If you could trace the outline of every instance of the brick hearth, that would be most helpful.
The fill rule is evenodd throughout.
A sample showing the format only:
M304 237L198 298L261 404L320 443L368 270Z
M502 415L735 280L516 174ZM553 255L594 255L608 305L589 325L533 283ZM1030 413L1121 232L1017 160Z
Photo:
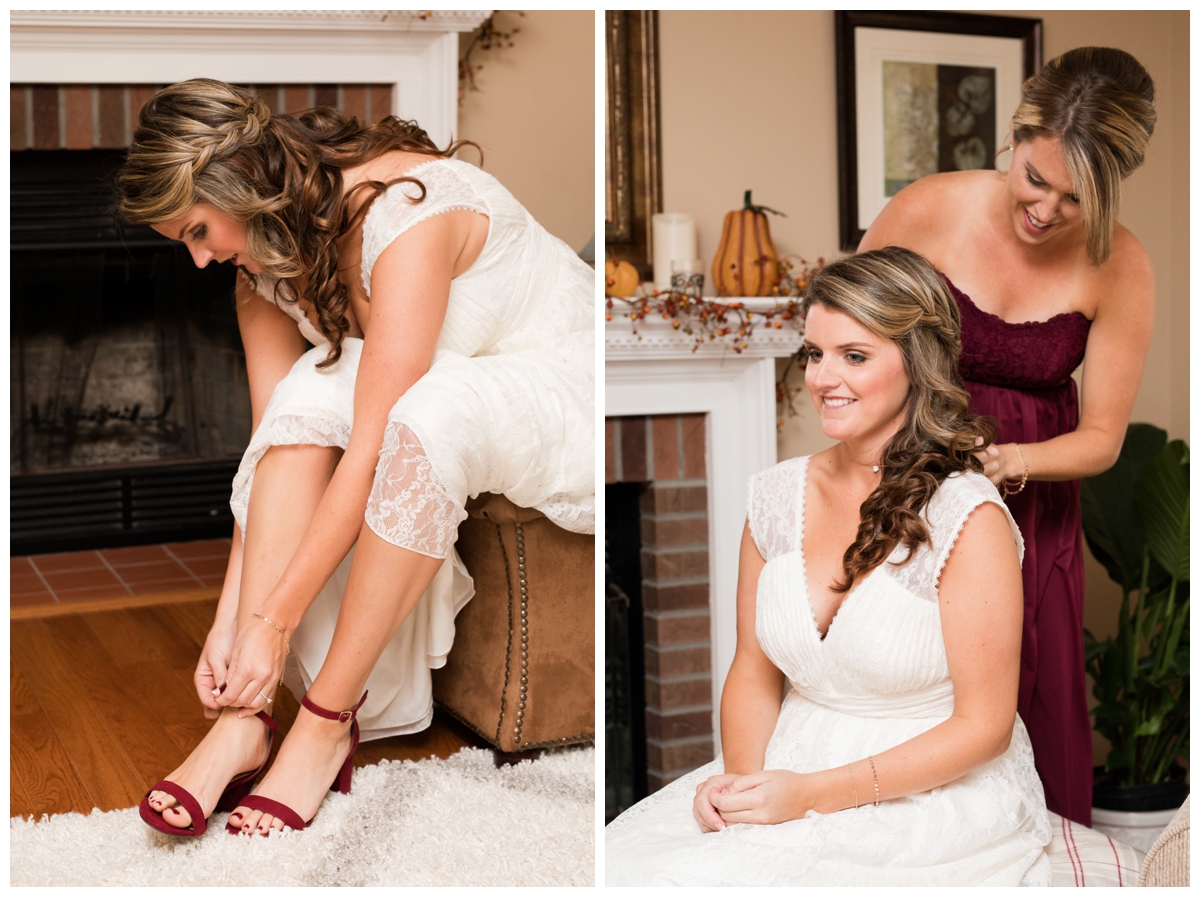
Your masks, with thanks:
M648 788L651 793L713 758L711 653L705 416L701 414L606 418L606 483L646 483L640 501L641 568L644 635Z

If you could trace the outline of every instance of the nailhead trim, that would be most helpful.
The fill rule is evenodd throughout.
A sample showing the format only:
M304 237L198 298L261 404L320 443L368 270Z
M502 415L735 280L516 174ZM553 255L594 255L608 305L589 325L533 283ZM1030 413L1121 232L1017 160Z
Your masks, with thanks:
M520 584L521 604L520 608L521 626L521 668L519 704L514 731L514 740L519 747L526 705L528 676L528 586L526 570L526 561L523 525L518 521L515 525L516 530L518 557L518 576Z
M508 594L508 621L507 642L505 656L504 683L501 694L501 705L494 742L498 747L501 743L501 734L506 708L506 700L510 677L510 668L514 630L513 621L513 588L507 553L503 537L503 531L500 524L496 524L496 531L503 561Z

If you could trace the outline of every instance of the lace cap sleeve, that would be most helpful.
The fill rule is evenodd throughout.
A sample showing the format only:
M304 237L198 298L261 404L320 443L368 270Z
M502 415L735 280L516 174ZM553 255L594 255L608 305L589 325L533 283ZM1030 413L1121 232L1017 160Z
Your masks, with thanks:
M423 200L418 185L407 181L392 186L374 201L363 223L361 277L364 289L369 297L372 268L385 248L409 229L432 216L457 209L472 211L490 217L489 207L471 184L454 170L455 163L450 160L435 160L411 170L408 175L419 180L426 190Z
M922 513L929 527L932 545L921 545L912 561L897 567L892 575L897 582L913 594L933 602L937 602L940 577L953 547L972 512L983 503L992 502L1002 509L1008 522L1011 534L1017 546L1019 558L1023 558L1024 548L1023 538L1012 516L993 484L981 474L969 472L947 477ZM903 562L908 550L899 545L888 561Z
M785 461L755 475L749 481L747 515L751 534L762 557L767 561L791 551L798 550L803 523L803 482L807 458L798 458Z

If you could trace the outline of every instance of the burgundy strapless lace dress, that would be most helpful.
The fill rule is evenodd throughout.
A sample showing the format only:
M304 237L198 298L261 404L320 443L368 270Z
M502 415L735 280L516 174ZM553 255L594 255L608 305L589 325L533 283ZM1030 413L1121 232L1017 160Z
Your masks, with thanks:
M1005 500L1026 541L1022 567L1025 609L1018 711L1028 730L1049 810L1087 826L1091 824L1092 763L1091 724L1087 713L1083 642L1084 573L1079 482L1028 482L1024 491ZM1077 388L1070 375L1083 360L1090 323L1081 313L1061 314L1043 322L1011 323L981 310L947 279L960 310L962 325L961 373L975 414L991 416L998 422L998 443L1038 443L1076 429L1079 418Z

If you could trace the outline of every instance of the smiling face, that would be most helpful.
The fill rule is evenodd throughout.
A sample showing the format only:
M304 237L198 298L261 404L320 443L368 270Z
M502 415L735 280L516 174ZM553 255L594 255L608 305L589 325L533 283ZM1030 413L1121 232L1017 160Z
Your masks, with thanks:
M152 226L155 231L171 239L184 242L198 268L204 268L214 260L220 263L229 261L244 268L250 274L259 274L263 271L249 256L245 249L246 231L245 225L206 203L196 203L181 216Z
M808 350L805 380L809 394L821 419L823 431L829 437L864 449L868 455L876 456L904 423L910 384L900 348L893 342L875 334L844 313L828 308L819 301L810 308L805 325L805 344Z
M1078 197L1067 169L1061 142L1058 138L1036 137L1016 145L1008 178L1010 213L1017 237L1023 242L1034 245L1053 239L1059 234L1082 233L1083 220Z

